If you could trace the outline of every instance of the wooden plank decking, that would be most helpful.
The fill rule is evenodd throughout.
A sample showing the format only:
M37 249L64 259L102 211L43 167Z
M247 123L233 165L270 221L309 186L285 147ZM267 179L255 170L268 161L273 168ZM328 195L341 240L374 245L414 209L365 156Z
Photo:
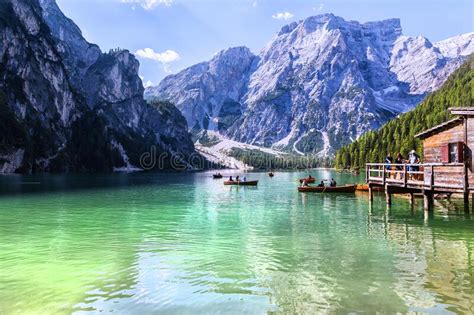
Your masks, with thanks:
M373 163L368 163L366 169L366 180L368 184L386 186L391 186L409 188L416 190L431 190L435 192L464 192L467 187L464 178L464 164L460 163L441 163L419 164L395 164Z
M413 204L413 195L416 193L422 193L424 197L423 205L425 209L431 209L433 204L433 195L443 193L460 193L464 194L465 211L468 210L468 197L471 192L474 199L474 191L470 189L466 174L467 170L466 166L462 163L436 163L414 164L398 164L368 163L366 166L366 181L369 186L369 190L370 200L373 201L372 191L372 187L384 187L387 205L391 204L391 195L399 193L407 193L411 196L410 200Z

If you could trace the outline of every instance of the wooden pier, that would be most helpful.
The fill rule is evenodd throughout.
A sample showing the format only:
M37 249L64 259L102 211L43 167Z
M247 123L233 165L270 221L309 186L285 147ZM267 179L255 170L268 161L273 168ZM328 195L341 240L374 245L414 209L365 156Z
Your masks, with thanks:
M465 212L469 212L469 195L472 195L474 208L474 175L472 167L472 153L471 149L474 145L474 108L450 108L451 114L459 116L415 136L423 141L423 154L424 164L398 164L370 163L366 164L366 180L369 186L369 197L372 202L374 186L385 191L387 205L392 203L392 194L410 194L410 202L414 202L414 194L422 194L424 209L429 210L433 207L434 195L445 194L450 195L454 193L463 195Z
M465 194L466 190L464 178L464 165L460 163L454 163L446 164L442 163L436 164L396 164L368 163L366 166L366 177L369 188L369 196L372 201L374 187L382 188L385 191L387 204L391 204L391 200L392 194L410 194L410 200L413 204L414 198L414 194L422 194L424 198L424 209L430 209L433 203L434 196L438 194L446 194L450 195L454 193ZM416 167L420 170L415 171L411 170L411 167Z

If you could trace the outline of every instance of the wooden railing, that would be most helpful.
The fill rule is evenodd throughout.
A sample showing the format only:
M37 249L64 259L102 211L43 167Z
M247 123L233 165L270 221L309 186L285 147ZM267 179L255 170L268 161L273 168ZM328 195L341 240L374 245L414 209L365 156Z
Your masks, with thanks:
M464 177L464 166L462 163L410 164L396 164L374 163L366 163L366 181L383 185L387 184L404 187L416 187L432 189L438 188L463 189L465 184Z

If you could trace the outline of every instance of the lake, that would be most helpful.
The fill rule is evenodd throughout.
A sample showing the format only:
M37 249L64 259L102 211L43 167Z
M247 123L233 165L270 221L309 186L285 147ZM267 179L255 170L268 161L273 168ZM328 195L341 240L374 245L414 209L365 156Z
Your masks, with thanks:
M241 314L292 313L403 312L472 313L474 308L474 218L460 208L461 203L437 202L433 213L424 213L421 199L412 208L406 198L394 197L392 207L386 208L384 194L375 195L373 205L369 207L368 194L305 194L296 192L297 179L308 174L301 172L277 172L273 179L262 173L246 173L247 179L260 179L258 187L231 187L211 178L212 173L166 174L143 173L103 175L66 175L0 176L0 314L79 314L105 312L136 314L156 313L165 314ZM362 182L364 177L338 173L329 170L314 170L310 173L319 179L335 178L340 183ZM224 174L239 174L223 170Z

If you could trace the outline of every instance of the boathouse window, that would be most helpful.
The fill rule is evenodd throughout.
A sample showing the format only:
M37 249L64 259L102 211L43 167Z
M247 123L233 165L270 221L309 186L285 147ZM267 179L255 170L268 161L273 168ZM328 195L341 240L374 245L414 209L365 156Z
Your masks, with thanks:
M458 150L457 143L450 143L449 146L449 163L458 162Z
M457 142L455 143L449 143L445 150L446 153L448 153L447 159L443 157L443 161L445 161L451 163L462 163L463 161L463 153L464 147L463 142Z

